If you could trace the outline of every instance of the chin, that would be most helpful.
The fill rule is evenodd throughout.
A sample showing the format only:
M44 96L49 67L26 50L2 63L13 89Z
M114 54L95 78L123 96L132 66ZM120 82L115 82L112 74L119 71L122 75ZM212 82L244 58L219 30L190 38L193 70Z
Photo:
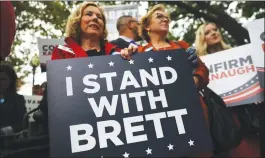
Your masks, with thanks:
M161 30L166 31L170 30L169 29L168 27L162 27Z
M87 33L91 36L97 37L100 37L102 35L97 31L91 31Z
M221 43L221 39L217 39L213 41L212 44L215 45Z
M221 40L217 40L219 41L216 41L216 45L217 44L221 43Z
M167 29L161 29L160 32L164 34L166 34L170 31Z

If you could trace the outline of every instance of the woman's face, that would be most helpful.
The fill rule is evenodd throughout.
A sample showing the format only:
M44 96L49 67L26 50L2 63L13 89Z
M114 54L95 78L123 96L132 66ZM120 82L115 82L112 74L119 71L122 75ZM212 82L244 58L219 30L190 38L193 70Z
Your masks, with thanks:
M0 72L0 92L5 92L10 86L11 82L9 77L8 77L6 73L2 72Z
M83 36L94 36L99 37L99 38L103 36L104 31L104 27L103 16L98 8L93 6L87 6L83 11L80 24L81 30L82 37Z
M221 37L220 33L218 29L215 25L211 24L207 24L204 29L204 33L206 44L207 42L207 46L211 46L217 44L221 42Z
M159 10L155 11L151 16L150 23L148 27L146 29L150 32L162 33L166 35L168 33L169 29L169 24L171 21L171 20L166 12Z

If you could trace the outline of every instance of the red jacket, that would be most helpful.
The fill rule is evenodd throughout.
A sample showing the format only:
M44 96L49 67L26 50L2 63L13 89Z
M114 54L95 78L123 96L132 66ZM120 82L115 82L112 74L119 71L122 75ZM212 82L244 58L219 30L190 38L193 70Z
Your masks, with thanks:
M89 56L80 46L75 40L69 37L68 36L65 40L66 45L60 45L54 48L51 59L53 60L62 59L73 58L77 58L88 57ZM120 49L108 42L105 42L105 55L110 55L115 52L120 52Z

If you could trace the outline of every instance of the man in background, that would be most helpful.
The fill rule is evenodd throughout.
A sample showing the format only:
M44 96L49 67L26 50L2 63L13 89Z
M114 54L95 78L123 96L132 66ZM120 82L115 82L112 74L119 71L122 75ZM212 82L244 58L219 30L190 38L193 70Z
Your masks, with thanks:
M128 15L123 15L125 16L121 16L117 21L117 22L116 26L119 33L119 38L110 42L111 43L117 46L122 49L127 48L131 43L137 45L136 42L140 40L139 32L140 28L139 23L136 18L133 17Z

